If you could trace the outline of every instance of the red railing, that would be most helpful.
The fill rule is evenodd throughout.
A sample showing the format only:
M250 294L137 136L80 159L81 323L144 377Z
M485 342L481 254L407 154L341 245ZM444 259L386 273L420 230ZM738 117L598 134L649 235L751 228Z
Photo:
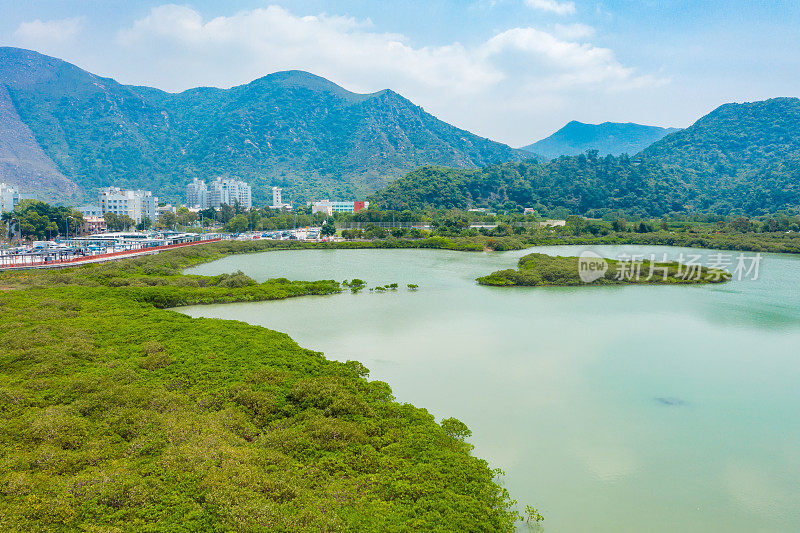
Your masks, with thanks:
M25 268L47 266L61 266L77 264L105 259L122 258L147 252L157 252L182 247L222 241L221 237L197 241L150 247L143 247L135 249L70 258L45 261L32 261L29 263L22 263L0 264L0 269Z

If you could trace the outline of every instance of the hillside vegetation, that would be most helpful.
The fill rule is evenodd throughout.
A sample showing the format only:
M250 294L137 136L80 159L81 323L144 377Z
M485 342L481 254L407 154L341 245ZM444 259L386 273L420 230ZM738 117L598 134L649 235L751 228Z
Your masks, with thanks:
M800 98L781 98L747 104L725 104L688 128L668 135L633 158L626 155L601 157L596 150L572 157L560 157L545 163L535 161L511 162L470 170L429 167L417 170L394 182L374 196L375 205L394 209L492 207L498 209L519 210L523 207L533 207L541 212L562 208L569 214L600 216L615 211L631 216L660 217L669 213L699 213L760 215L785 211L796 212L800 207Z
M586 155L559 158L546 163L531 161L488 166L477 170L463 170L434 167L425 167L397 180L373 197L374 206L390 209L457 208L490 207L498 209L519 211L524 207L533 207L541 213L563 208L566 214L586 214L596 210L616 210L643 216L660 216L668 212L685 210L692 199L692 191L662 165L652 162L635 162L625 155L600 157L593 152Z
M232 89L198 88L174 94L147 87L128 86L87 72L66 62L27 50L0 47L0 84L5 86L18 116L60 173L92 198L95 188L109 185L149 189L168 201L183 200L185 186L194 176L207 179L219 175L231 175L251 182L257 203L265 201L269 185L285 186L287 199L329 196L346 198L374 191L390 180L426 163L469 168L522 157L520 152L442 122L390 89L371 94L355 94L313 74L297 71L275 73ZM5 178L28 192L59 193L47 179L33 179L21 169Z
M684 175L698 193L698 208L721 212L738 208L749 214L788 208L797 208L800 203L800 98L776 98L771 100L739 104L724 104L689 127L666 137L641 152L642 157L655 160L669 167L674 174Z
M441 427L426 410L394 402L388 384L367 379L368 372L360 363L328 361L322 354L301 348L286 335L240 322L190 318L162 307L193 302L260 300L339 292L341 286L333 281L299 282L272 280L259 284L241 273L213 276L182 276L180 268L230 253L268 249L261 244L233 242L185 248L152 256L58 271L18 272L0 274L0 418L0 528L5 531L83 531L106 530L167 531L397 531L401 530L510 531L516 517L507 493L494 482L494 474L463 440L470 432L456 419L443 420Z

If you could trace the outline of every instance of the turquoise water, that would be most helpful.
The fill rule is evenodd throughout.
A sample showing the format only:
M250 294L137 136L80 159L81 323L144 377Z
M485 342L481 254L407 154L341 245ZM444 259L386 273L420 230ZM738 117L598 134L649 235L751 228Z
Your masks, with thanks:
M758 280L735 281L721 286L665 287L492 288L475 285L474 277L515 265L518 257L532 251L578 256L583 247L549 247L515 252L485 254L414 250L371 250L287 251L230 257L191 269L191 273L212 274L241 270L260 281L274 276L296 279L365 279L370 285L419 283L419 292L345 294L270 302L188 307L180 310L190 315L240 320L286 332L303 346L324 352L329 359L357 359L371 369L371 378L389 382L398 400L425 407L439 418L455 416L469 425L476 454L506 471L504 484L521 505L534 504L545 517L545 532L613 532L800 531L800 257L768 255L761 262ZM623 253L703 253L696 250L655 247L596 247L591 249L610 258Z

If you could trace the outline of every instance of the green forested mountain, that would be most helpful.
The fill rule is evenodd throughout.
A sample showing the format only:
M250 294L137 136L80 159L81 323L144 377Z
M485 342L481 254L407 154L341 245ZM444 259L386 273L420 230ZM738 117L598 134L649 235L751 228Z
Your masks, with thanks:
M268 185L282 185L294 199L324 195L339 197L369 194L407 172L415 171L375 197L382 204L454 206L489 205L511 202L519 206L564 207L580 214L599 209L622 209L651 214L680 210L751 214L797 208L800 198L800 100L791 97L751 103L724 105L686 129L667 135L635 156L601 157L603 152L632 151L646 136L666 133L631 124L587 125L573 122L531 150L548 155L592 147L601 153L556 158L548 163L524 162L524 153L445 124L391 90L357 95L313 74L295 71L276 73L232 89L198 88L175 94L146 87L127 86L87 72L63 61L18 48L0 48L0 178L44 199L77 201L100 186L114 185L150 189L166 200L179 200L192 177L236 176L252 183L256 201L265 201ZM461 169L426 168L414 171L423 165Z
M527 146L521 149L549 158L554 158L564 155L570 156L582 154L588 150L597 150L601 156L610 155L635 154L667 135L678 130L674 128L666 128L629 123L621 123L607 122L600 124L588 124L575 121L571 121L558 131L546 138Z
M739 104L732 103L721 106L686 129L668 136L644 150L640 155L660 162L671 168L673 172L686 176L698 190L707 192L709 207L724 210L728 208L740 208L749 213L800 205L800 98L776 98L770 100Z
M693 200L690 189L659 163L633 161L627 155L599 157L596 152L573 157L562 157L546 163L531 161L487 166L477 170L464 170L425 166L394 182L373 197L375 206L394 209L491 207L518 211L523 207L533 207L542 212L563 208L574 214L590 214L598 210L622 210L626 212L658 216L668 212L684 210Z
M257 199L264 200L267 185L284 185L296 197L327 194L342 196L372 192L392 179L427 163L467 168L522 158L519 151L446 124L390 89L371 94L355 94L313 74L296 71L276 73L232 89L197 88L173 95L153 88L128 86L92 74L68 63L30 51L6 47L0 49L0 84L7 92L10 105L1 109L0 121L28 128L51 172L35 172L22 165L2 167L3 179L19 185L23 191L44 193L45 198L76 196L106 185L147 188L165 199L181 199L184 186L192 177L235 176L250 181ZM61 185L56 184L50 175L60 176ZM6 120L13 113L19 120ZM5 132L0 147L7 142Z
M509 208L532 207L545 211L562 207L576 214L596 214L611 210L657 217L672 211L688 211L753 215L800 208L800 99L781 98L762 102L723 105L688 128L669 135L635 156L601 157L596 152L570 157L561 157L546 163L528 162L511 162L475 170L458 170L428 167L420 169L393 183L375 196L376 205L406 208L430 206L439 207L505 206Z

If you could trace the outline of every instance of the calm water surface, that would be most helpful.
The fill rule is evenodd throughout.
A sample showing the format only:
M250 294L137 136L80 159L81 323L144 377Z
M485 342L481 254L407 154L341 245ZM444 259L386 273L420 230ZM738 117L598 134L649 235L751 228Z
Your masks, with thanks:
M270 302L188 307L180 310L190 315L240 320L288 333L303 346L324 352L329 359L357 359L371 369L371 378L389 382L398 400L425 407L439 418L455 416L472 428L476 454L506 471L504 483L515 499L541 509L548 532L615 532L800 531L800 257L766 255L761 263L758 281L742 280L721 286L671 287L491 288L475 285L474 278L500 268L512 268L520 256L535 250L558 255L578 255L583 247L551 247L514 252L484 254L413 250L331 250L285 251L230 257L191 269L190 273L213 274L241 270L260 281L276 276L297 279L364 279L371 285L419 283L419 292L345 294ZM711 253L660 247L594 247L595 252L614 258L620 253Z

